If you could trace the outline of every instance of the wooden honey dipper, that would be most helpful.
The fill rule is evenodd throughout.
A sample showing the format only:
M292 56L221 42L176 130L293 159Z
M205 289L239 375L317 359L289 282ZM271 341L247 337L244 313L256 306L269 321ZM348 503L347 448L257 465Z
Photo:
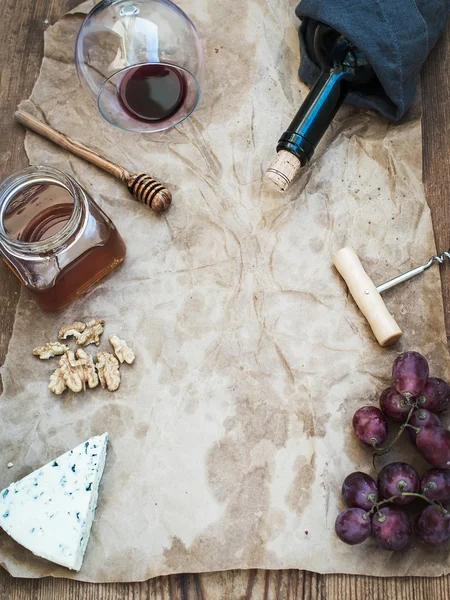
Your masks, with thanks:
M342 248L333 257L333 263L347 284L348 288L356 303L368 321L378 342L382 346L387 346L395 343L402 336L402 331L386 307L381 297L381 293L422 273L436 263L441 265L446 259L450 259L450 250L438 255L432 256L425 264L412 269L378 286L375 285L365 271L356 253L350 248Z
M131 194L140 202L144 203L157 213L167 210L171 203L172 197L169 190L149 175L145 173L132 174L124 168L106 159L82 144L75 141L43 122L37 119L28 113L18 110L15 114L15 118L26 127L32 130L72 153L112 175L126 184Z

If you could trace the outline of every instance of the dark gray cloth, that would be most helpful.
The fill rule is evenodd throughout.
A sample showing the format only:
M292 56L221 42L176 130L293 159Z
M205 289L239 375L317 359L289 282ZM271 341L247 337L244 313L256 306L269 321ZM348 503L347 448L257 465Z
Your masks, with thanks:
M314 83L319 74L319 69L313 61L312 32L317 21L327 24L345 36L364 52L378 77L380 84L376 85L364 92L349 93L348 102L359 107L374 109L390 119L399 120L412 104L421 67L438 38L448 18L450 9L450 0L302 0L296 10L296 14L302 21L299 32L301 49L301 65L299 70L300 78L310 85Z

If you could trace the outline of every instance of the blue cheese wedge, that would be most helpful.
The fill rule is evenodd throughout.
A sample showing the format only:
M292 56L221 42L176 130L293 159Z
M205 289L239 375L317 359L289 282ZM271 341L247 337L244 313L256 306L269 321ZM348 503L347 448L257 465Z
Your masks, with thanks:
M81 567L93 520L98 498L98 489L105 463L108 433L99 436L95 436L0 492L0 526L17 542L38 556L78 572Z

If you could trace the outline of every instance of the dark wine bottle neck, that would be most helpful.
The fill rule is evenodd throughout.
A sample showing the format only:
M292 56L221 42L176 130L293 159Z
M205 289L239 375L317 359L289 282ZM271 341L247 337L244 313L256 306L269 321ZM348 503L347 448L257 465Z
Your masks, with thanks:
M317 59L323 70L318 80L303 103L287 130L281 137L277 147L277 151L286 150L297 156L303 167L310 161L318 144L353 86L362 86L375 77L373 70L363 54L349 41L331 28L320 23L316 28L314 42Z
M315 149L343 102L350 88L350 83L347 78L346 68L341 67L335 67L326 72L323 72L303 103L287 130L281 137L277 147L277 151L283 149L289 151L298 157L303 165L307 164L311 159Z

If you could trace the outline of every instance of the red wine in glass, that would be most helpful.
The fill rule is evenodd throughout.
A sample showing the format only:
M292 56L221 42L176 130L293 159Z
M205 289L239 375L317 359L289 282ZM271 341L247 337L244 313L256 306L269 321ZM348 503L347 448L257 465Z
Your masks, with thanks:
M144 121L160 122L168 119L177 113L186 98L187 90L187 82L180 69L164 64L151 64L138 66L129 70L120 81L118 92L121 103L125 111L134 118Z

